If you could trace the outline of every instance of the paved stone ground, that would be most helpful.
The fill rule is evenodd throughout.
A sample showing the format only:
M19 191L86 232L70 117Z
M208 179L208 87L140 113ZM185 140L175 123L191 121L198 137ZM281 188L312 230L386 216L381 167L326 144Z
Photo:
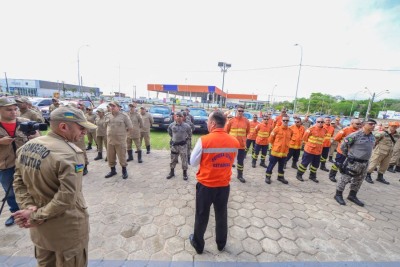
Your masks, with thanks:
M176 170L176 177L170 180L164 179L169 171L169 151L153 151L150 155L144 155L144 164L138 164L136 160L128 165L129 177L126 181L121 178L121 167L117 169L118 175L108 179L103 178L109 169L104 161L90 162L88 175L84 177L84 192L89 208L91 227L89 254L92 266L167 266L226 266L243 266L247 264L264 264L273 262L294 263L285 266L304 266L295 263L323 264L314 266L327 266L330 261L335 267L344 262L370 264L400 266L400 220L399 173L385 175L392 185L363 183L359 198L367 204L364 208L347 201L347 206L339 206L334 199L335 184L328 180L328 173L318 170L319 185L307 179L303 183L295 180L295 170L288 168L285 175L289 182L289 186L276 181L276 173L271 186L264 183L264 167L251 168L249 158L245 164L245 176L247 183L243 184L238 181L234 169L229 202L229 237L225 251L218 252L214 239L214 214L211 215L206 235L205 252L201 255L196 254L187 237L193 232L195 199L195 168L189 168L189 181L183 181L180 165ZM0 266L34 266L33 248L28 231L14 226L5 228L4 221L9 217L8 206L0 218ZM97 155L92 150L88 157L92 159Z

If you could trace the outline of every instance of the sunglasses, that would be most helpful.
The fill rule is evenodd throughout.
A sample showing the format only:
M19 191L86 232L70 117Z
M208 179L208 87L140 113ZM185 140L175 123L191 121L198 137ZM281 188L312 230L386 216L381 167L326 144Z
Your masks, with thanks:
M281 120L284 122L289 122L289 120Z
M244 110L238 110L238 112L244 112Z
M317 121L317 123L325 123L322 121Z

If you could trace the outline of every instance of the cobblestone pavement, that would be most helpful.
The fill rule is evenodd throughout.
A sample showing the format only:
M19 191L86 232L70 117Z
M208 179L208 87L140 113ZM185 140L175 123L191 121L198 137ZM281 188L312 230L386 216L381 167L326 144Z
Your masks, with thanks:
M366 207L360 207L348 201L346 206L339 206L333 198L336 184L329 181L327 172L318 171L319 185L307 179L308 171L304 176L306 182L300 182L295 179L295 170L288 167L285 175L289 182L288 186L277 181L275 172L271 186L264 183L265 171L263 167L251 168L249 156L246 160L244 174L247 181L244 185L236 179L236 170L233 171L229 204L229 233L227 246L223 252L218 252L214 239L214 213L211 216L205 237L206 241L205 250L202 255L196 254L187 237L193 232L195 199L196 168L189 168L189 181L183 181L180 165L176 170L176 176L170 180L164 179L169 171L169 151L153 151L148 155L144 154L144 163L138 164L136 159L128 165L129 177L126 181L121 178L121 167L117 167L118 175L108 179L103 178L109 169L105 161L92 161L89 166L89 174L84 177L84 192L89 208L91 227L89 250L90 266L134 266L127 263L159 264L165 263L169 266L203 266L207 263L219 266L223 263L234 263L236 267L251 263L292 262L327 263L317 266L327 266L328 262L355 262L380 263L376 266L390 263L400 267L400 220L399 173L384 175L392 184L386 185L376 182L372 185L364 182L358 196L366 203ZM5 228L4 221L9 217L7 206L0 219L0 266L34 266L33 248L28 231L14 226ZM90 151L89 158L93 159L96 155L95 151ZM349 189L345 190L346 197Z

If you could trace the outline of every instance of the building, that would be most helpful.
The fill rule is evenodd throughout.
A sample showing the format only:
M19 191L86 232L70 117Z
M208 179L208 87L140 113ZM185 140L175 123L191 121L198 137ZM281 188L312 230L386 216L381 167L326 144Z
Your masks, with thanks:
M67 97L75 97L98 96L101 94L100 89L96 87L92 87L82 86L70 84L63 83L38 80L20 79L0 79L0 84L1 94L3 95L7 94L12 95L19 95L35 97L52 97L54 93L58 93L62 96Z

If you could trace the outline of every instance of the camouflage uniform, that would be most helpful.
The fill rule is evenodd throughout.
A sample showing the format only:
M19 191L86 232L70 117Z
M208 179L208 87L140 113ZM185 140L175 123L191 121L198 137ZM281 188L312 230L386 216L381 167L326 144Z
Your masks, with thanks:
M181 125L174 122L168 126L168 132L171 137L171 141L170 145L171 151L171 158L170 169L174 169L178 161L179 154L181 157L182 165L182 169L186 171L188 168L187 145L187 140L191 139L192 132L191 127L183 121Z
M390 160L390 162L389 164L391 169L389 170L392 172L400 171L400 140L399 138L394 146L393 150L393 154Z
M347 184L351 182L350 190L357 193L360 188L365 176L367 172L368 164L369 159L370 159L375 142L375 138L372 133L366 135L362 129L349 135L345 138L341 146L343 153L347 158L343 166L344 172L338 182L337 187L337 191L343 192Z
M189 139L187 141L187 154L188 162L190 162L190 158L192 146L192 135L190 135ZM194 124L193 124L190 116L192 115L188 114L190 115L185 117L185 122L190 126L192 133L194 132L195 128Z

